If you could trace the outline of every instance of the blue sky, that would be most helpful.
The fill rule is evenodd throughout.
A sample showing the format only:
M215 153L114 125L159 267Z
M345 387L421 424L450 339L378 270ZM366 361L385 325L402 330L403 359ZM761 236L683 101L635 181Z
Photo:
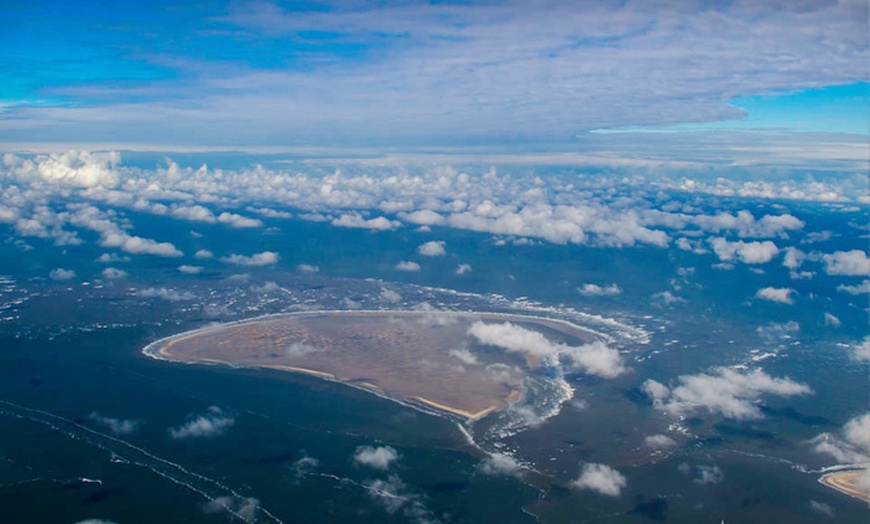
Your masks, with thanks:
M0 148L21 150L75 144L93 148L164 149L351 148L418 150L429 148L529 151L581 151L590 147L585 138L590 131L677 130L701 150L721 141L718 132L772 133L805 146L822 134L839 144L840 154L854 160L867 154L856 149L868 133L867 2L684 2L644 2L209 2L186 6L143 1L111 5L95 2L6 2L0 28Z

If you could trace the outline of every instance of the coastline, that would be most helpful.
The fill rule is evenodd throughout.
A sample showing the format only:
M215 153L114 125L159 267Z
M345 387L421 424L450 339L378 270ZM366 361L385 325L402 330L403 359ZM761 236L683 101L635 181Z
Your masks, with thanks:
M827 473L821 476L818 481L825 486L851 497L865 502L870 504L870 492L859 489L856 485L858 478L867 472L866 468L842 470Z

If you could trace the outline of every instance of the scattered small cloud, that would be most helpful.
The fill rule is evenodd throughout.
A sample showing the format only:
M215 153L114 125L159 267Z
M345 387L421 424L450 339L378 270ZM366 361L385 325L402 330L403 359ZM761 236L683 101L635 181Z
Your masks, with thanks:
M644 382L642 389L656 406L676 415L685 415L702 409L735 420L749 420L763 418L757 403L763 395L790 396L810 394L812 390L807 385L795 382L787 378L774 378L759 370L742 373L732 369L720 367L712 374L683 375L679 377L679 385L672 389L660 383L650 379Z
M223 262L235 265L255 267L256 266L264 266L276 264L281 259L277 252L266 251L249 256L234 254L219 259Z
M861 283L856 285L851 285L841 284L836 287L837 291L847 293L853 295L857 295L866 294L870 293L870 280L865 280Z
M417 253L424 256L432 257L439 256L443 256L446 254L445 245L445 241L430 241L420 245L417 250Z
M184 424L176 428L170 428L169 433L170 437L174 439L197 438L203 437L207 438L222 435L229 428L234 425L235 421L233 417L226 415L222 409L216 406L211 406L204 415L196 416Z
M588 463L583 466L580 476L569 483L571 487L581 490L589 490L605 496L613 497L617 497L621 495L622 491L627 485L627 481L624 475L618 471L604 464Z
M255 522L260 506L260 500L250 497L228 496L222 496L209 501L203 507L203 511L209 514L220 513L226 511L246 522Z
M865 251L855 249L850 251L837 251L832 254L826 254L821 257L826 267L826 271L828 275L860 276L870 276L870 261Z
M450 356L457 360L461 363L465 365L476 365L480 364L480 362L476 355L466 348L461 348L457 349L450 349L448 353Z
M200 274L203 270L203 266L182 265L178 267L178 271L184 274L192 275L196 274Z
M133 433L144 423L141 420L121 419L103 416L96 412L92 412L88 418L99 425L108 428L115 436L128 435Z
M102 253L96 260L97 262L104 263L116 263L129 262L131 257L118 255L117 253Z
M421 266L417 263L410 261L402 261L395 265L396 270L407 272L418 272L421 270Z
M840 319L831 313L825 312L824 315L824 322L826 326L833 327L840 327L841 323Z
M479 470L485 474L493 476L509 476L517 478L521 478L523 473L524 468L516 459L509 455L497 452L489 455L479 466Z
M195 258L200 259L210 259L214 257L214 255L211 251L204 249L199 249L194 255Z
M397 221L392 221L382 216L370 219L366 219L356 212L349 214L343 214L338 218L331 221L332 225L338 227L355 228L377 230L383 231L390 230L394 230L400 227L401 223Z
M399 302L403 299L400 294L390 289L382 288L381 290L380 297L384 300L390 303L394 304Z
M666 305L670 305L682 303L686 302L686 300L674 294L670 291L667 290L662 292L653 294L652 298L659 300Z
M310 475L319 467L320 463L318 459L308 455L303 451L303 456L294 462L293 466L294 476L298 479L300 479Z
M472 270L472 266L468 264L462 263L463 264L458 264L457 269L456 267L455 274L458 275L464 275L471 272Z
M760 264L769 262L779 253L779 249L773 242L768 240L762 242L756 241L748 242L740 241L732 242L720 237L709 240L710 244L716 254L722 262L728 262L739 261L748 264Z
M790 288L784 288L767 287L760 289L756 292L755 297L759 299L790 305L794 304L793 294L795 293L795 290Z
M586 296L614 296L622 293L622 289L616 284L612 284L604 287L595 284L587 283L578 288L579 294Z
M866 361L870 362L870 335L866 336L862 342L854 346L852 350L853 358L859 361Z
M123 270L111 267L104 269L101 274L104 279L112 280L117 279L123 278L127 276L127 272Z
M663 451L674 449L677 447L677 442L667 435L657 434L645 436L643 443L643 447L649 449Z
M157 298L173 302L180 301L187 301L192 300L197 297L192 293L188 291L180 291L173 289L162 287L159 288L151 287L134 291L134 295L144 298Z
M49 276L51 280L58 281L65 281L70 280L76 277L76 273L74 270L70 270L61 268L57 268L50 271Z
M319 273L319 267L315 265L305 264L299 264L297 267L297 271L304 273Z
M832 507L828 504L811 499L810 502L810 509L815 513L827 517L834 517L835 513Z
M358 446L354 454L353 459L355 464L361 465L385 471L389 469L392 464L398 460L399 456L396 450L389 446L374 447L372 446Z

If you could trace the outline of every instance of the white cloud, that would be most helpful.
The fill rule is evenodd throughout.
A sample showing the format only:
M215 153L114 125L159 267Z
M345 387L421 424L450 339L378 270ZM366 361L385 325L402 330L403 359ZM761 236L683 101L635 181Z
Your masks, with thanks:
M314 265L306 264L300 264L296 267L298 271L304 273L315 273L319 272L319 267Z
M262 221L232 213L227 212L223 212L216 218L219 223L228 225L235 228L253 228L262 227L263 225Z
M129 262L130 258L127 256L121 256L116 253L103 253L95 260L101 263L110 263Z
M488 324L481 321L477 321L468 328L468 334L476 339L480 343L499 347L508 351L521 353L553 363L561 358L570 362L573 367L586 373L607 378L618 376L626 371L619 352L599 340L579 346L571 346L551 342L541 333L529 330L509 322Z
M757 291L755 295L756 298L760 299L789 305L794 304L794 300L792 296L795 292L795 290L790 288L785 288L765 287Z
M382 216L370 219L366 219L356 212L349 214L343 214L338 218L331 221L331 225L339 227L368 229L377 230L394 230L401 226L401 223L397 221L392 221Z
M140 420L121 419L102 416L96 412L92 412L88 418L98 424L107 428L115 435L128 435L134 433L144 422Z
M472 267L471 265L462 263L458 265L455 271L455 274L460 276L468 273L472 271Z
M867 335L862 342L853 347L853 356L856 360L861 361L866 361L870 362L870 335Z
M358 446L353 457L354 463L380 470L388 470L392 464L398 460L399 456L396 450L389 446L374 447L370 446Z
M444 241L430 241L422 244L418 247L417 252L421 255L431 257L442 256L446 254Z
M222 496L209 501L203 507L203 512L211 514L226 511L238 517L244 522L255 522L260 506L260 500L250 497L228 496Z
M826 254L821 257L826 265L826 270L827 274L832 275L860 276L870 276L870 262L865 251L859 250L853 250L849 251L838 251L831 254Z
M381 289L380 297L386 301L392 303L396 303L401 302L402 298L400 294L392 290L385 288Z
M387 479L377 479L364 481L362 485L367 489L370 497L381 504L386 512L391 515L395 514L401 510L403 516L406 521L418 524L436 524L440 522L424 504L420 496L409 492L404 482L396 474L390 474Z
M839 463L854 464L860 464L870 462L870 411L848 421L836 434L828 433L823 433L814 438L810 442L816 452L828 455ZM856 487L870 496L870 469L866 469L856 482Z
M211 251L204 249L199 249L194 255L195 258L200 259L209 259L214 257L214 255Z
M832 507L828 504L810 499L810 507L812 511L818 514L828 517L834 517L835 513Z
M110 267L104 269L101 274L102 274L103 278L111 280L116 279L123 278L127 276L127 272L120 269Z
M766 263L773 259L779 252L778 248L771 240L761 242L757 241L747 242L742 241L730 242L725 239L717 236L709 241L711 246L716 254L722 262L729 262L737 260L749 264L759 264Z
M424 209L408 213L400 213L399 216L404 221L414 224L428 226L439 225L443 225L445 221L444 217L436 212L428 209Z
M162 287L150 287L134 291L134 295L144 298L158 298L172 302L193 300L196 296L192 293L188 291L180 291L173 289Z
M838 291L854 295L857 295L870 293L870 280L864 280L863 282L857 285L847 285L843 284L836 286Z
M49 276L52 280L59 281L63 281L70 280L76 277L76 273L74 270L70 270L61 268L57 268L50 271Z
M762 395L789 396L811 394L812 390L806 385L791 380L771 377L759 369L743 373L727 368L720 367L712 374L683 375L679 377L679 385L671 389L653 380L647 380L642 388L653 401L656 406L676 415L688 414L702 409L735 420L748 420L762 418L762 414L757 405Z
M666 435L656 434L647 436L644 438L643 445L646 448L656 450L669 450L677 447L677 442Z
M616 470L604 464L588 463L584 465L579 477L575 479L571 482L571 486L577 489L584 490L590 490L605 496L618 497L627 485L627 481L624 475Z
M480 362L475 354L466 348L462 348L458 349L450 349L448 353L449 355L457 360L461 363L465 365L476 365L480 364Z
M699 465L697 468L697 475L692 481L699 484L718 484L724 480L724 475L720 468L716 465Z
M602 287L595 284L587 283L578 289L581 295L588 296L611 296L621 294L623 290L616 284L611 284L611 285Z
M670 305L687 302L686 300L674 294L670 291L667 290L665 291L653 294L652 298L660 300L666 305Z
M493 476L511 476L517 478L521 478L523 473L523 467L516 459L509 455L497 452L489 455L479 466L479 470L485 474Z
M212 437L222 435L229 428L234 425L235 421L233 417L226 415L218 406L210 406L206 414L195 417L184 424L176 428L170 428L169 435L174 439Z
M824 315L824 322L826 326L835 327L840 327L841 323L840 319L831 313L825 312Z
M200 274L203 270L203 266L182 265L177 268L180 273L191 275L196 274Z
M402 261L396 264L395 269L400 271L411 272L418 272L421 270L421 266L415 262L409 261Z
M263 266L276 264L280 259L279 253L268 251L267 251L249 256L234 254L219 259L223 262L235 265L246 266Z

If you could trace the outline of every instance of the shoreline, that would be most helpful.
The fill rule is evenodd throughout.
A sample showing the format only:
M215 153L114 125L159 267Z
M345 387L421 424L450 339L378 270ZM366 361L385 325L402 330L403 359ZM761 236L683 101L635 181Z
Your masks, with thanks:
M867 468L857 468L853 469L840 470L824 474L818 480L818 482L829 488L833 489L848 496L865 502L870 504L870 492L864 491L860 489L856 486L856 482L859 477L867 472Z

